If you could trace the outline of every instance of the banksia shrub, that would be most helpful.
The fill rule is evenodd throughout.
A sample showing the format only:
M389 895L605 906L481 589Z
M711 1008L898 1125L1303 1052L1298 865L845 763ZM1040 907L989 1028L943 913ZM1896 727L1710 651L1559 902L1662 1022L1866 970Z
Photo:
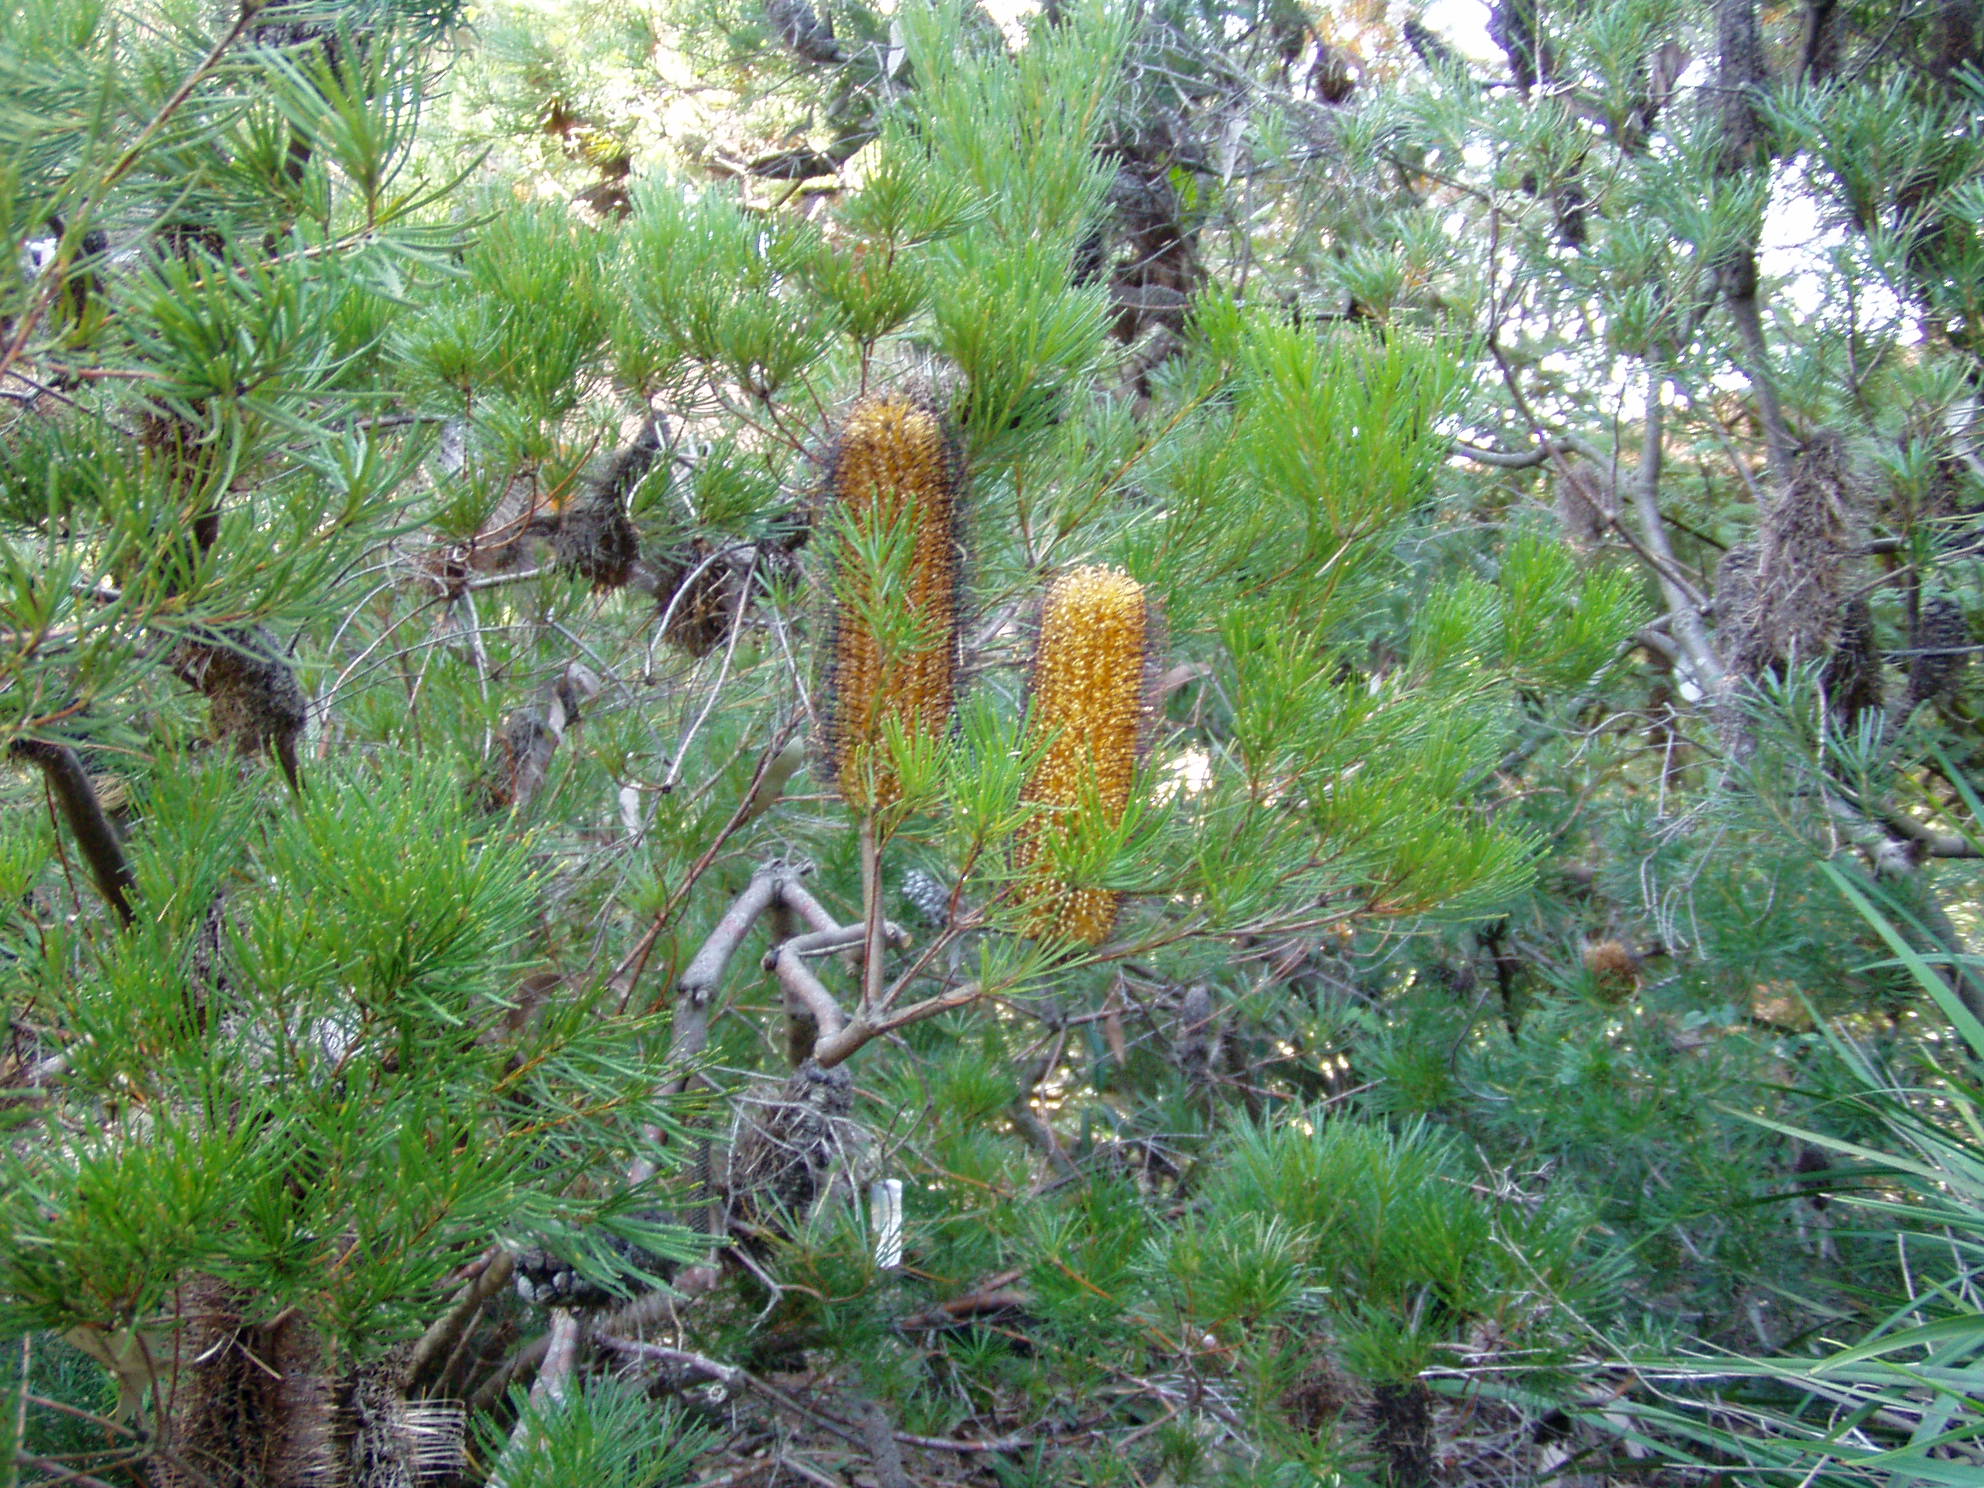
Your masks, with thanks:
M1144 680L1152 620L1143 587L1119 569L1087 565L1056 579L1045 598L1030 688L1029 734L1034 747L1045 746L1023 789L1023 800L1044 809L1020 837L1014 860L1021 873L1021 902L1028 908L1027 933L1097 945L1109 934L1117 910L1114 891L1071 887L1059 879L1054 871L1052 845L1085 825L1119 825L1128 807L1145 717Z
M888 804L900 796L900 786L883 752L891 721L908 736L934 737L946 730L953 708L958 666L958 507L962 476L959 456L939 413L900 393L865 397L849 415L832 462L829 493L845 520L834 555L835 607L828 686L827 747L842 797L857 809ZM899 564L882 562L891 535L903 541Z

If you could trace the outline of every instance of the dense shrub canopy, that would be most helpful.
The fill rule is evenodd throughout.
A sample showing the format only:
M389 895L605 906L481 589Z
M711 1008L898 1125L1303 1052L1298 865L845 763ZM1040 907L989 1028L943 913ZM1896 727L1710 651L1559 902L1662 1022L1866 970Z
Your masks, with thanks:
M9 1036L0 1053L0 1483L268 1484L1537 1482L1565 1475L1973 1482L1979 1018L1975 649L1984 195L1984 22L1959 0L1447 0L1439 5L1054 0L1037 10L806 0L19 0L0 8L0 958Z

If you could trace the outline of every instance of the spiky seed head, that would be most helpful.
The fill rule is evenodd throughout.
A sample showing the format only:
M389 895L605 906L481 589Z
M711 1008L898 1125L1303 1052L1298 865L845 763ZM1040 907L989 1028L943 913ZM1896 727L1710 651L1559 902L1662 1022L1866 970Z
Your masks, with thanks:
M1144 679L1150 640L1150 607L1142 585L1121 571L1106 566L1084 566L1057 578L1045 598L1031 684L1030 732L1042 752L1022 791L1024 800L1048 809L1020 836L1015 865L1023 870L1022 899L1029 907L1028 933L1096 944L1106 937L1114 922L1118 899L1113 891L1076 888L1057 880L1051 866L1051 842L1079 828L1082 808L1092 808L1108 827L1120 823L1128 807L1145 720Z
M868 578L850 570L845 552L834 560L843 569L833 631L827 746L843 798L857 809L888 804L900 796L900 784L889 771L882 746L889 722L910 736L937 737L949 726L956 691L959 628L957 527L961 470L955 444L939 412L917 399L896 392L865 397L854 407L843 429L829 479L829 493L864 537L908 524L912 532L903 600L914 622L908 645L884 645L863 613L862 594L845 592Z
M1607 474L1589 460L1573 459L1561 468L1557 481L1557 511L1566 539L1579 554L1590 554L1601 546L1618 505L1616 492Z
M1622 942L1615 938L1586 944L1582 958L1600 993L1610 1000L1620 1001L1640 984L1640 959Z
M1908 694L1910 707L1949 696L1962 672L1971 638L1970 624L1961 603L1948 593L1923 596L1918 609L1918 618L1912 634Z
M1759 525L1755 590L1750 623L1735 652L1736 671L1753 677L1783 664L1824 658L1839 639L1853 555L1858 545L1857 513L1865 504L1865 494L1843 438L1832 430L1815 432L1795 458L1784 490L1767 505Z

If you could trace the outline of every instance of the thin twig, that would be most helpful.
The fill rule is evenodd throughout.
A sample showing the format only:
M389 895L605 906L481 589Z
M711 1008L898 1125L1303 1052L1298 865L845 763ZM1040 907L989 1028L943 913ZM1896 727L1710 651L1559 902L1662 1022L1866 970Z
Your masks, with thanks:
M758 792L796 723L790 721L775 734L774 745L761 756L751 780L735 810L655 916L646 932L615 970L608 986L624 1013L654 947L667 923L734 833L752 819Z
M880 1007L882 989L884 932L879 835L875 812L872 806L862 816L859 845L864 927L863 975L860 1014L865 1019Z
M724 688L737 644L743 628L743 617L757 568L757 554L754 548L752 557L740 582L724 653L718 672L701 709L676 747L661 787L662 791L672 791L679 779L682 766L691 745L712 711Z
M249 27L260 7L243 3L230 29L225 33L165 101L135 139L104 174L80 209L72 217L63 236L63 244L79 239L88 220L119 181L127 174L169 119L176 114ZM45 271L43 287L21 315L13 337L0 352L0 372L10 372L65 283L73 257L59 245L55 262Z
M106 1481L76 1469L70 1468L57 1461L26 1452L16 1454L16 1464L52 1474L46 1481L45 1485L72 1484L80 1488L113 1488ZM35 1488L44 1488L43 1484Z

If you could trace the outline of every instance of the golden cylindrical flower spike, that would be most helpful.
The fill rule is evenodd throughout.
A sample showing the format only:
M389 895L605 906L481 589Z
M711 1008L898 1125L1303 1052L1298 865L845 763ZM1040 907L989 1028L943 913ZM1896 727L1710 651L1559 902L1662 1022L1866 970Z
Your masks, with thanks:
M1028 933L1097 945L1108 935L1117 912L1117 894L1108 890L1075 888L1059 881L1052 868L1052 843L1081 828L1092 808L1106 827L1119 824L1128 807L1145 719L1144 676L1150 637L1150 613L1143 586L1118 569L1088 565L1057 578L1045 598L1031 684L1030 735L1047 744L1023 789L1023 800L1047 808L1021 835L1014 858L1022 873L1021 901L1029 908Z
M827 743L842 798L858 809L889 804L901 794L884 750L885 728L891 720L907 734L934 737L948 728L956 689L959 635L957 522L962 478L960 457L939 413L917 400L900 394L878 394L860 400L846 421L828 479L831 494L863 537L908 524L913 532L903 599L912 620L908 644L883 644L870 624L874 597L863 589L874 577L853 571L845 551L834 556L839 579L828 684Z

